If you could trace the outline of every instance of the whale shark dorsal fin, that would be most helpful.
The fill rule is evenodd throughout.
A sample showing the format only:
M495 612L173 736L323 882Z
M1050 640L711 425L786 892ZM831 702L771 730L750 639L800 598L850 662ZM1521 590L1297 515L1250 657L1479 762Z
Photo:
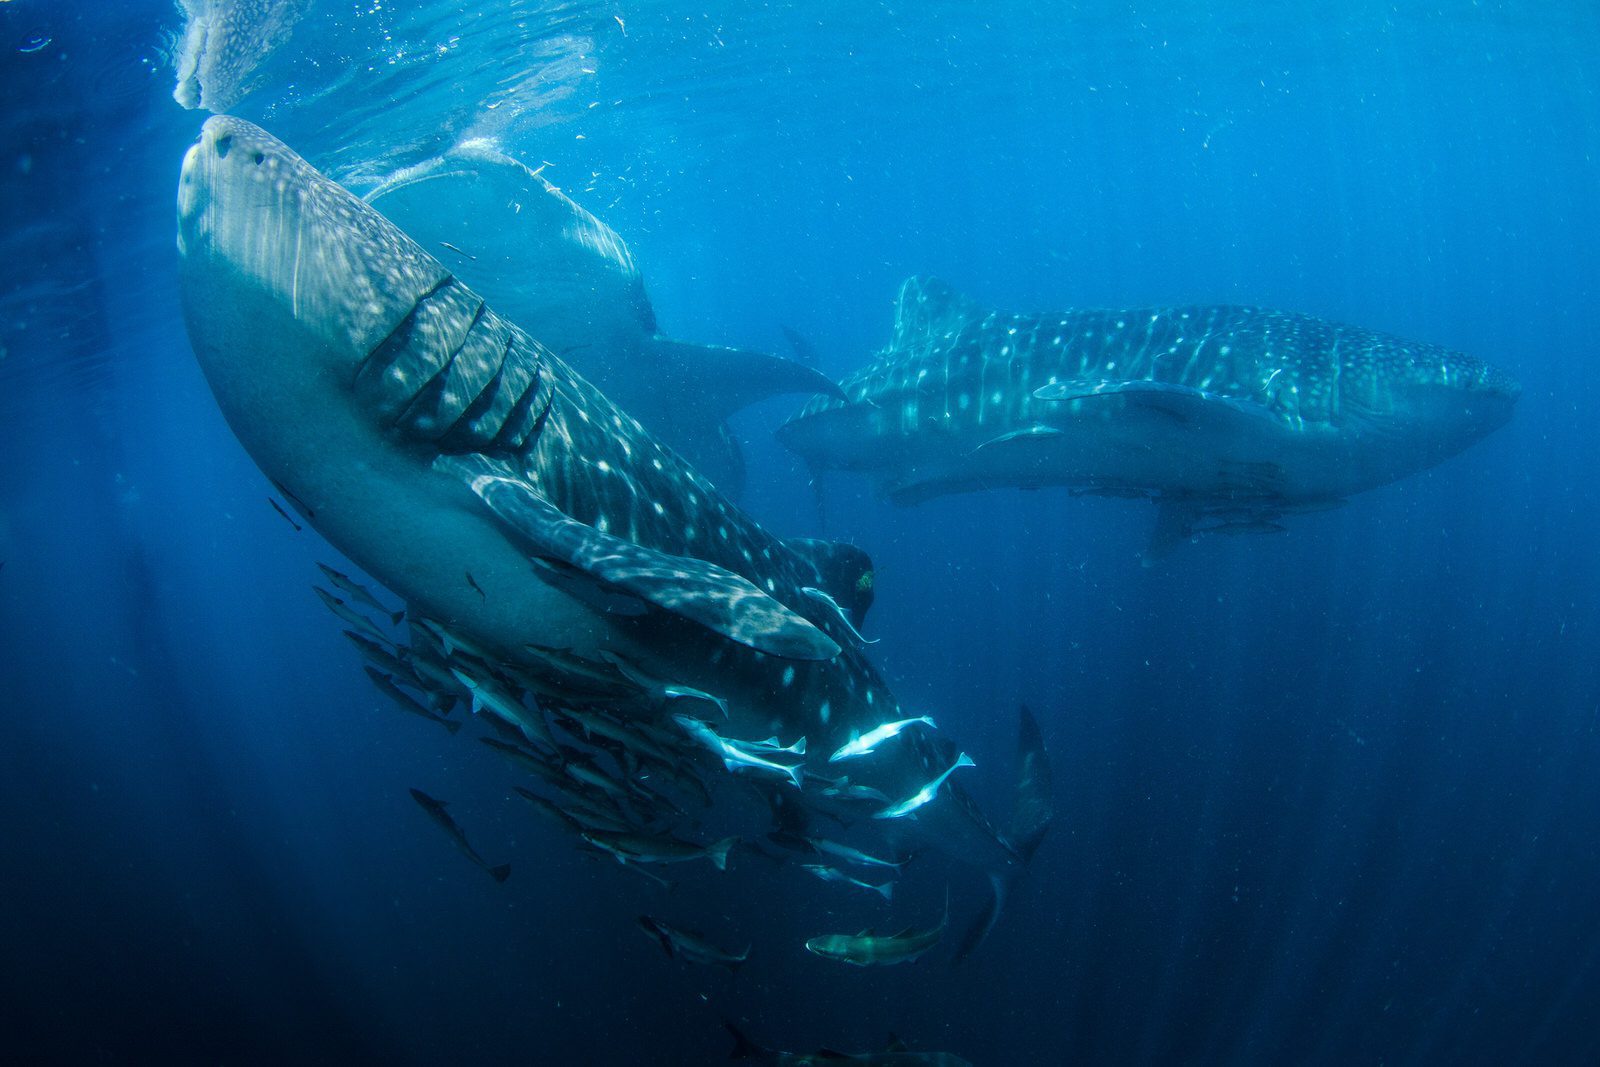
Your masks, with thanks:
M958 323L980 316L983 310L976 302L958 292L941 280L929 277L913 276L902 283L897 300L893 343L892 347L898 349L915 346L920 340L934 333L954 328Z
M530 555L588 579L606 592L625 595L684 618L737 643L782 659L827 660L841 652L838 644L804 618L739 575L701 559L666 554L597 530L564 514L508 468L478 453L464 456L440 456L433 468L462 479L529 551Z

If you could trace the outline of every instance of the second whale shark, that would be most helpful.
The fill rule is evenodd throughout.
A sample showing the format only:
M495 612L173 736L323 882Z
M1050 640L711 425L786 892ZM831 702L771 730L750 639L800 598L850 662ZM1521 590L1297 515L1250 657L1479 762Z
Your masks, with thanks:
M988 488L1062 486L1097 495L1151 497L1160 508L1152 555L1201 532L1272 531L1286 514L1335 506L1348 496L1422 470L1468 447L1509 420L1520 389L1513 377L1482 360L1444 348L1295 314L1241 306L1205 306L1017 314L986 309L935 279L911 278L901 287L892 342L875 361L842 382L845 399L818 396L778 430L779 439L814 468L864 471L890 501L911 505L940 495Z

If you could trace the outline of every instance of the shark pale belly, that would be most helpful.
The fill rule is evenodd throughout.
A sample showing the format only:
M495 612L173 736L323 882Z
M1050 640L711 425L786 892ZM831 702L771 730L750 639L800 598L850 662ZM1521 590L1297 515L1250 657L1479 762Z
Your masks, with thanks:
M1233 305L1017 314L985 310L935 280L912 278L902 285L892 342L875 361L843 382L846 400L818 396L779 430L780 440L816 468L868 472L888 499L903 504L976 489L1058 485L1106 495L1154 497L1163 508L1162 536L1170 541L1204 529L1267 530L1284 514L1334 505L1350 494L1401 478L1458 452L1508 421L1519 390L1513 379L1485 362L1453 351L1294 314Z
M852 547L773 536L522 327L501 316L400 230L262 130L238 119L215 117L185 158L179 190L179 234L186 319L194 349L225 417L252 458L315 529L407 603L411 638L392 647L338 595L326 594L378 675L419 694L410 709L437 715L464 701L502 728L496 750L546 778L559 799L528 793L592 845L630 864L647 851L639 835L666 833L681 803L735 770L779 811L814 808L870 828L875 811L918 792L958 758L955 746L931 730L920 730L836 772L827 755L886 721L907 717L863 651L858 631L871 598L871 562ZM1036 732L1024 734L1021 824L997 834L955 780L943 785L918 814L919 831L991 871L1023 861L1049 822L1046 770ZM727 843L698 850L679 840L665 853L726 862Z

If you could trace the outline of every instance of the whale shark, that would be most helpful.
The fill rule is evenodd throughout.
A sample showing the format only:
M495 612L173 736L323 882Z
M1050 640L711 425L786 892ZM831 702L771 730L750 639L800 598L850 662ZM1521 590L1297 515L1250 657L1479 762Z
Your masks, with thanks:
M845 398L816 397L778 430L779 440L817 470L840 469L867 473L887 500L906 506L947 494L1001 487L1067 486L1081 493L1153 498L1159 509L1151 556L1204 532L1244 533L1277 530L1284 515L1336 506L1350 495L1418 472L1466 448L1509 420L1520 389L1513 377L1486 362L1454 351L1298 314L1243 306L1201 306L1018 314L987 309L935 279L912 277L900 287L892 341L874 361L842 382Z
M910 717L854 639L872 599L872 561L851 545L774 536L538 339L539 322L512 323L373 207L323 175L266 131L235 117L212 117L184 158L177 195L183 307L191 344L220 409L245 450L307 523L404 604L404 614L372 624L403 668L391 680L421 689L441 714L462 705L496 731L487 741L568 804L577 837L591 844L604 834L593 813L654 839L687 840L683 806L725 790L753 791L788 822L818 814L874 832L870 811L841 787L849 783L896 801L916 792L953 762L958 746L931 728L909 731L850 764L848 782L827 764L828 754L886 722ZM1013 819L1002 832L953 779L899 827L1002 879L1018 874L1052 818L1043 745L1025 712ZM704 744L710 734L727 750L781 758L784 774L733 774ZM615 862L633 865L633 854L611 849Z
M180 40L174 42L176 77L173 98L185 108L222 111L234 106L250 89L251 76L258 66L289 39L293 30L309 9L312 0L179 0L186 21Z
M757 401L784 394L841 394L837 384L811 367L770 353L680 341L663 335L635 258L622 237L545 177L484 139L473 139L385 178L362 197L443 262L502 315L518 323L538 323L538 339L732 497L738 498L744 474L742 451L726 426L728 416Z

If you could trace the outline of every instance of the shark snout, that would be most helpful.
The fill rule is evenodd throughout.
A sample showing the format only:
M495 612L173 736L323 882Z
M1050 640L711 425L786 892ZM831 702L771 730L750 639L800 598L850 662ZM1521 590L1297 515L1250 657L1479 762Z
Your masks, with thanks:
M246 144L254 127L226 116L214 116L205 123L197 140L185 154L181 168L178 194L179 250L186 255L199 249L212 232L208 220L216 201L231 187L237 188L237 178L245 178L259 184L263 177L241 172L263 169L269 157L265 145Z
M238 308L249 307L253 320L289 323L311 339L327 361L345 371L364 358L412 312L419 301L450 275L446 269L400 231L265 130L232 116L215 116L207 120L184 159L178 193L178 245L196 294L190 301L190 318L240 314Z
M1519 381L1508 373L1490 364L1484 364L1480 371L1476 385L1480 391L1501 397L1509 403L1515 403L1521 395L1522 389Z

